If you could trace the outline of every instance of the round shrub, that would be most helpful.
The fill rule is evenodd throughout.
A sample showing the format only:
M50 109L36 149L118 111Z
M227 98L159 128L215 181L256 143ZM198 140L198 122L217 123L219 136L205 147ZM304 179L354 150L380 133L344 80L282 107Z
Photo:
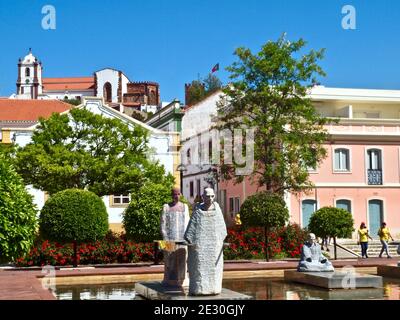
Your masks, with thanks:
M89 191L77 189L68 189L57 193L50 197L41 210L40 219L40 234L44 239L62 242L70 242L75 241L79 242L94 241L103 238L106 234L108 230L108 216L106 208L101 198Z
M0 262L6 262L13 261L19 257L28 253L33 243L37 226L36 208L33 203L32 197L26 190L22 178L16 172L3 155L0 155Z
M323 207L318 210L312 214L308 227L309 231L313 233L317 236L323 238L328 236L332 237L345 238L350 237L354 229L353 227L354 223L351 213L344 209L337 208L333 207Z
M247 198L242 205L240 211L240 216L244 227L264 227L264 235L266 247L265 254L266 260L269 261L269 257L271 253L272 248L269 243L269 232L272 228L283 227L289 218L289 213L284 200L282 197L273 193L264 191L255 194Z
M123 216L123 222L126 233L128 237L137 242L148 242L161 239L160 226L160 218L163 204L171 202L171 187L164 185L151 183L147 183L139 189L139 191L132 194L130 203Z
M242 205L240 211L240 216L244 227L265 227L268 229L274 227L283 227L289 218L289 213L283 198L275 194L268 192L259 192L247 198Z

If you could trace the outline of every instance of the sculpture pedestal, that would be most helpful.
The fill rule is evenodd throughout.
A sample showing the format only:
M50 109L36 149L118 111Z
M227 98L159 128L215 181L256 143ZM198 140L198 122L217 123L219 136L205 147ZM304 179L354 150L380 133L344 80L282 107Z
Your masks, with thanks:
M384 276L394 278L400 278L400 261L398 266L394 265L378 266L377 269L377 274L381 276Z
M382 277L378 276L362 274L358 273L350 273L341 271L329 272L300 272L292 270L285 270L284 275L284 280L289 281L297 282L320 287L328 289L346 289L369 288L382 288L383 284Z
M147 299L154 300L249 300L254 298L228 289L223 288L221 294L217 295L197 296L189 296L187 290L181 288L175 287L166 287L162 286L160 281L150 281L146 282L136 282L135 287L136 294L141 296Z

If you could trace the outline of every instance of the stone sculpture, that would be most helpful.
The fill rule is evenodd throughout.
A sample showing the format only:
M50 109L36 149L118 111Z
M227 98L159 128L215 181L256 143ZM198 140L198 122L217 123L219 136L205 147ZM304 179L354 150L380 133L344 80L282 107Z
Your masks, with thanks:
M302 272L319 272L334 271L334 267L322 253L321 247L316 240L316 236L311 232L308 237L307 242L303 245L301 255L301 259L299 263L297 271Z
M397 248L397 252L400 256L400 243ZM398 267L400 267L400 260L398 263Z
M163 210L161 216L161 232L165 246L163 246L164 260L164 278L162 284L164 286L188 287L187 266L187 249L186 245L178 244L175 242L184 242L184 236L189 220L189 210L187 205L179 201L180 192L179 189L174 188L172 191L172 202L163 206Z
M222 289L223 265L223 248L224 240L227 235L227 231L222 212L217 202L214 201L215 196L213 188L205 188L203 195L203 202L195 206L194 211L190 220L184 237L188 244L189 295L216 295L221 293Z

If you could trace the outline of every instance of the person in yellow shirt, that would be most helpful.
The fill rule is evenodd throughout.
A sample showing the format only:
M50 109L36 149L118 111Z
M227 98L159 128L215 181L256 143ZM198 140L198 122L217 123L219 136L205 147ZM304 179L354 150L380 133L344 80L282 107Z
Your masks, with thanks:
M370 236L367 228L364 222L362 222L358 231L359 241L358 241L361 246L362 259L363 258L368 258L367 252L368 248L368 238L372 240L373 240Z
M381 227L378 232L382 246L381 253L380 251L379 258L382 258L382 255L385 250L387 257L387 258L391 258L391 257L388 252L388 244L389 238L391 238L393 242L394 241L393 237L391 235L389 230L386 226L386 224L384 221L381 225Z

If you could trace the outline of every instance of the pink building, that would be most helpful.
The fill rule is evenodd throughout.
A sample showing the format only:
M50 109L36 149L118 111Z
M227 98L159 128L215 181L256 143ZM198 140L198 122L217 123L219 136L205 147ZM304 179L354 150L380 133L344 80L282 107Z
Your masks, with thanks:
M373 237L377 237L377 231L382 221L386 222L391 230L394 237L400 237L400 91L358 89L326 88L321 85L312 89L310 97L318 111L324 116L340 118L340 123L327 126L330 137L325 146L329 155L315 171L310 171L310 179L315 183L315 188L312 192L298 196L291 194L286 194L286 201L291 215L290 220L299 224L303 227L307 227L311 214L317 209L324 206L334 206L346 209L352 213L355 221L356 230L362 221L367 224ZM235 185L230 181L222 181L219 185L219 200L224 206L227 220L234 218L234 214L239 210L240 206L247 197L257 191L257 187L248 179L241 184Z

